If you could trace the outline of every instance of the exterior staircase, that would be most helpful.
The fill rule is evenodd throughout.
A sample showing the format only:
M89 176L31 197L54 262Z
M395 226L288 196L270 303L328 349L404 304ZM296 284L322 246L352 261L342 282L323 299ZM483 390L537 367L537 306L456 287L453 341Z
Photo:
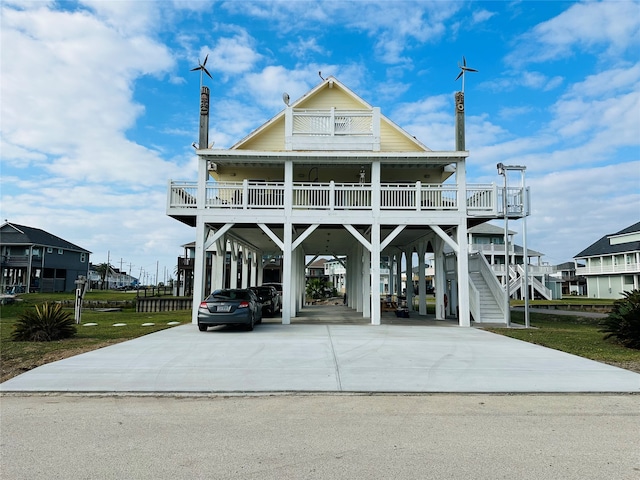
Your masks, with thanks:
M479 296L479 318L473 318L474 321L478 323L505 323L505 317L501 308L484 278L480 272L470 272L470 278L478 292Z
M495 323L506 324L506 316L504 310L504 297L505 293L503 288L498 281L493 271L489 265L485 257L479 252L469 254L470 309L473 321L477 323Z

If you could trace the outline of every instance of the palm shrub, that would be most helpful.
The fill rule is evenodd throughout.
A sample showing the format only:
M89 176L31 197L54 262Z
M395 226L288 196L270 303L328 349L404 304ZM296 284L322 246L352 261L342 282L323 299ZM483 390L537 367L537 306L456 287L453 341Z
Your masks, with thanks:
M603 327L600 331L606 333L604 339L614 338L621 344L629 348L640 349L640 289L627 292L623 292L623 298L616 300L613 305L613 310L604 321Z
M75 335L76 331L74 320L68 312L63 312L61 304L44 303L39 308L36 304L35 309L30 309L19 315L12 334L12 340L17 341L52 341L62 339L69 338Z

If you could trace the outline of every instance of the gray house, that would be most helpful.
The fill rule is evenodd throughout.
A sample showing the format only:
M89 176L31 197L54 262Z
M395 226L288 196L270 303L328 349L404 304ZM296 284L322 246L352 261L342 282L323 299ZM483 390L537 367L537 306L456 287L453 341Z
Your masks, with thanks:
M606 235L579 253L574 257L576 264L580 262L584 266L577 266L576 274L586 277L587 283L587 295L592 298L621 298L623 292L640 288L640 222L612 234Z
M0 227L0 250L1 254L0 287L2 292L14 293L55 292L63 292L74 291L76 287L75 282L79 275L88 276L90 252L74 244L41 229L9 223L7 222Z

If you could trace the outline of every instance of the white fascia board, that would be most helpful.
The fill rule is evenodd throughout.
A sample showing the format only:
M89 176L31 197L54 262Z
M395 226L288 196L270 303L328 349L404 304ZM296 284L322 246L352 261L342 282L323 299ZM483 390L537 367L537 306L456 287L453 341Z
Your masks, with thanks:
M342 162L346 163L350 162L357 163L368 160L374 161L395 160L400 160L417 163L426 160L434 160L448 162L456 162L469 156L469 151L434 151L412 152L400 152L326 151L261 151L239 150L220 150L209 149L197 151L199 156L208 160L214 160L218 161L227 159L231 161L249 161L280 162L286 160L294 160L299 163L310 162L316 162L320 159L338 159Z

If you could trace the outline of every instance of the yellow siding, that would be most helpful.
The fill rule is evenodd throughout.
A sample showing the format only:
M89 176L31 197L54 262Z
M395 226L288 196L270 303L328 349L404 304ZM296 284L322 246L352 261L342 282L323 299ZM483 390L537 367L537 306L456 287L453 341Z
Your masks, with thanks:
M339 88L335 87L333 88L325 88L316 95L308 99L305 99L295 106L295 108L318 109L328 109L332 108L348 110L353 109L361 109L366 108L366 104L359 101L350 95L347 94Z
M381 140L380 149L384 152L413 152L424 151L425 149L418 144L413 142L410 138L398 132L396 128L393 127L385 121L381 121L380 132Z
M315 110L327 110L333 107L339 110L358 110L368 108L365 102L354 96L349 94L335 85L333 88L326 87L295 105L296 108ZM284 116L282 116L247 140L238 148L244 150L269 151L285 151L285 141ZM384 152L417 152L426 150L419 143L415 143L411 138L399 131L385 120L381 119L380 131L381 139L380 149Z
M270 125L257 135L247 140L248 141L238 148L244 150L269 151L281 151L285 150L285 142L284 117L280 117L274 124Z

